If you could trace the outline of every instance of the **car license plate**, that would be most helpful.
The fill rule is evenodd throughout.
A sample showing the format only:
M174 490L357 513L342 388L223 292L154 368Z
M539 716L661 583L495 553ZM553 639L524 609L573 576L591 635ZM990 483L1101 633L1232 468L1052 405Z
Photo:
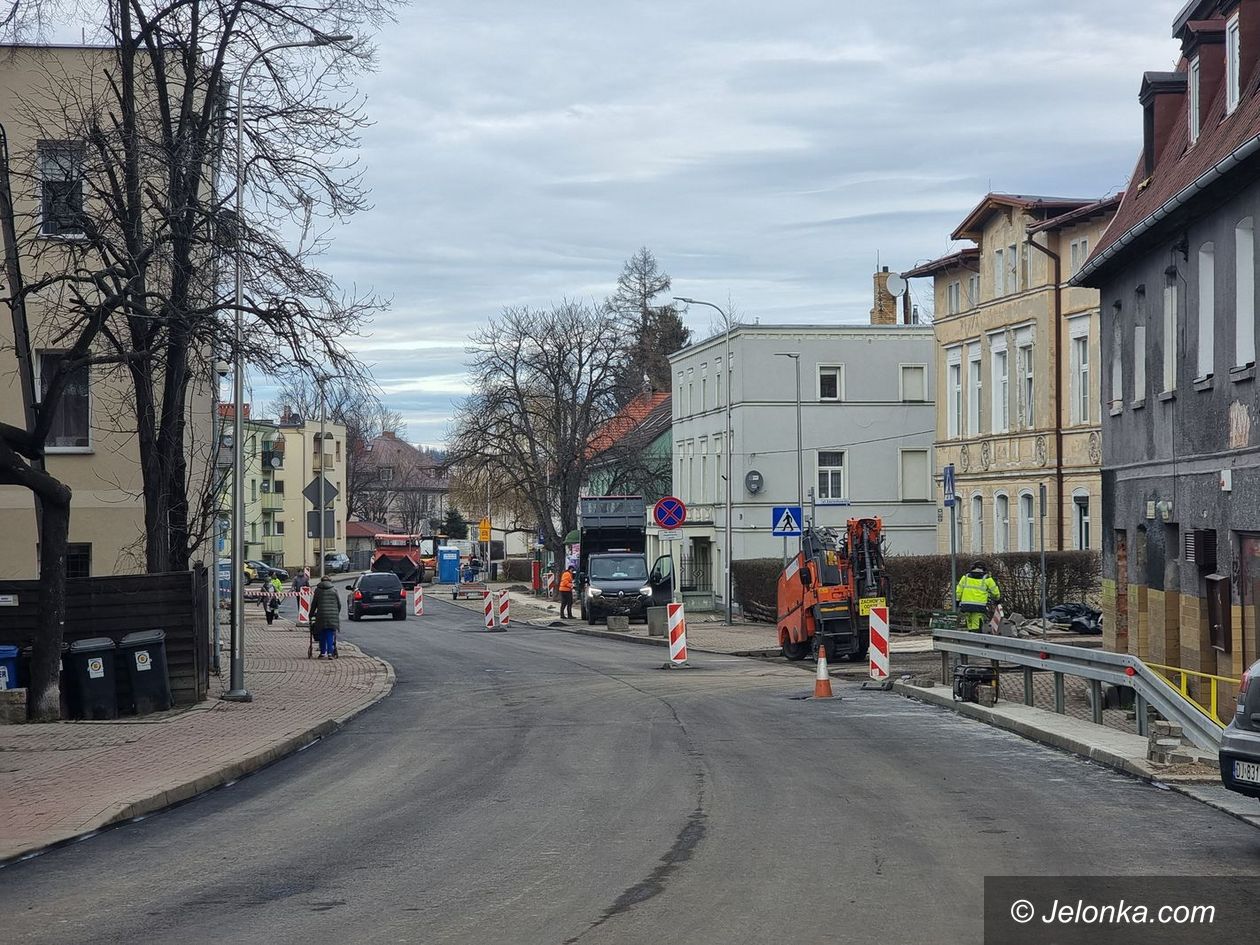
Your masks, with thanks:
M886 598L880 597L876 598L861 598L859 604L859 616L869 616L872 608L878 607L883 608L887 607Z
M383 601L389 600L390 596L387 594L378 594L374 596L374 600Z
M1234 761L1234 776L1236 780L1260 785L1260 763L1247 762L1241 761Z

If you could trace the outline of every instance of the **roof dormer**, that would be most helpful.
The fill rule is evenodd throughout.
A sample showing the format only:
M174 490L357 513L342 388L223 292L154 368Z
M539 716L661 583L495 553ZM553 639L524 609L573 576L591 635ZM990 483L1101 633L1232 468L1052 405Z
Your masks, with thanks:
M1161 159L1171 136L1187 91L1187 75L1183 72L1148 72L1144 75L1139 99L1144 111L1144 158L1145 176L1149 177Z

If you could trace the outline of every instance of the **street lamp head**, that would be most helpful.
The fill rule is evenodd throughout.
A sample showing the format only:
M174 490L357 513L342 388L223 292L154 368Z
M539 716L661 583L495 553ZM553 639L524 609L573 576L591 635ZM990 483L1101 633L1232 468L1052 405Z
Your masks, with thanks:
M697 304L694 299L683 297L673 297L673 301L681 302L687 304Z
M799 352L776 352L774 356L780 356L787 357L798 360L801 356Z
M308 45L318 47L349 42L355 38L352 34L326 34L315 32L314 38Z

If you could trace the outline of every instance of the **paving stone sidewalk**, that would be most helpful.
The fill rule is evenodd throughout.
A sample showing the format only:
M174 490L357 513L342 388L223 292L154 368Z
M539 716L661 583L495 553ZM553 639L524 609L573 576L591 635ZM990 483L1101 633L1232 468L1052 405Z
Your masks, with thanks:
M158 810L247 774L339 727L344 721L383 698L391 691L395 677L391 666L343 641L337 661L307 660L307 633L284 619L268 627L261 618L246 620L246 683L255 700L248 704L223 702L219 697L228 684L227 653L222 653L223 677L210 676L210 698L195 706L147 717L104 722L68 722L0 727L0 863L114 823Z

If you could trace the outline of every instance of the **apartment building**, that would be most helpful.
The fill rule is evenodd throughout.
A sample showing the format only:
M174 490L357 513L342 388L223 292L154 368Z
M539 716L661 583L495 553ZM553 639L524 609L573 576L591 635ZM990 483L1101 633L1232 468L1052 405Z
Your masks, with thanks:
M1102 543L1095 523L1101 507L1101 401L1099 395L1099 305L1097 292L1068 284L1103 235L1121 198L1094 200L992 193L985 196L953 233L951 239L970 244L903 274L908 279L933 278L936 384L935 448L938 482L944 465L955 465L960 552L980 553L1037 550L1040 546L1040 489L1047 491L1045 532L1047 549L1099 549ZM942 512L935 549L949 551L949 517Z
M931 480L934 429L933 382L933 336L931 327L890 324L836 324L832 325L741 325L732 329L728 348L724 332L670 355L675 387L672 393L673 489L690 509L679 553L711 576L714 590L720 598L728 553L724 545L726 489L725 450L731 447L732 541L730 560L782 556L786 545L794 554L796 541L773 537L773 509L798 502L797 361L799 357L801 414L800 467L807 517L821 526L842 527L850 516L882 516L892 554L928 553L933 549L936 519ZM731 440L725 431L727 384L731 398Z
M1102 378L1105 392L1102 525L1104 629L1106 645L1158 663L1237 678L1260 652L1260 433L1256 380L1257 280L1256 220L1260 220L1260 0L1188 2L1172 26L1183 53L1173 72L1146 72L1139 91L1145 131L1132 181L1112 225L1075 279L1100 291L1103 303Z
M18 247L24 279L28 285L64 266L64 253L75 252L83 215L94 207L86 194L82 142L50 139L35 123L43 116L49 126L64 121L54 88L91 90L93 83L102 83L117 62L113 49L81 46L0 46L0 123L7 133ZM67 567L70 577L142 572L145 568L144 504L131 381L122 367L98 364L76 370L57 411L47 449L47 470L72 490ZM0 578L29 578L37 573L37 537L31 492L0 484ZM193 378L189 395L185 447L191 479L190 498L198 515L203 484L210 514L209 475L214 463L213 377ZM68 346L50 298L40 294L27 300L37 397ZM24 426L23 403L8 305L0 322L0 422Z
M316 508L302 493L321 473L336 493L327 503L333 514L332 528L325 533L322 553L345 552L347 511L346 498L346 426L329 420L324 423L284 411L276 422L278 440L272 443L272 458L282 457L282 465L272 472L271 501L275 510L272 521L272 539L279 538L274 545L281 548L284 566L290 570L307 565L317 568L321 550L317 533L308 531L308 514ZM280 451L275 448L280 438L284 445Z

